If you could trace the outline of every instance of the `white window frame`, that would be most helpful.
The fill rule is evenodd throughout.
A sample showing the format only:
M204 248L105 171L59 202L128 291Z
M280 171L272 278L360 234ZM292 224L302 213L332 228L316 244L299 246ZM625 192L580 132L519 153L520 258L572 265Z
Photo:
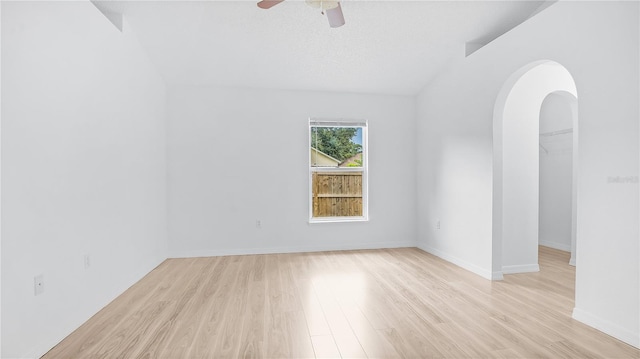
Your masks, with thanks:
M309 163L308 162L309 174L308 196L309 204L309 223L324 223L347 222L364 222L369 221L368 210L368 120L340 119L331 119L309 118L309 123L307 133L309 142L307 153L312 146L311 133L312 127L358 127L362 128L362 155L363 153L362 167L313 167L311 161L311 157L309 152ZM313 173L316 172L362 172L362 216L321 217L313 217Z

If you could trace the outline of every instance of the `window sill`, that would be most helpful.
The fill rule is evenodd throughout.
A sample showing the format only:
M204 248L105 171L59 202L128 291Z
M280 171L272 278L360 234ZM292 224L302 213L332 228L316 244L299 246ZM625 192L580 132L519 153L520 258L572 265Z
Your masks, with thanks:
M310 218L309 221L310 224L325 223L336 223L359 222L367 222L369 221L368 217L364 216L362 217L330 217L314 218Z

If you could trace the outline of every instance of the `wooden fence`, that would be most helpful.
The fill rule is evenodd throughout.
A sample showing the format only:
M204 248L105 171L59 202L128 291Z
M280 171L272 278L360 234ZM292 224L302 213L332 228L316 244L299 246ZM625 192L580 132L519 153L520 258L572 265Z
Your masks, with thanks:
M314 172L312 175L313 209L313 217L338 217L363 216L362 205L362 172Z

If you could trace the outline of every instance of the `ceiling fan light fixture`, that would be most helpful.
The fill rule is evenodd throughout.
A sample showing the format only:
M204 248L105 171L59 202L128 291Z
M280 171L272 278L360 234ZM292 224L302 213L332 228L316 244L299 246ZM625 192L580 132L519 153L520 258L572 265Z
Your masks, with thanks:
M306 4L314 8L318 8L324 11L326 10L333 9L339 6L339 1L331 0L305 0Z
M337 7L326 10L327 19L328 19L331 28L336 28L341 26L345 24L345 20L339 3L337 3Z
M264 9L268 9L280 3L285 0L261 0L263 1L259 1L257 4L258 7Z
M306 4L312 7L321 9L322 14L326 14L331 28L336 28L344 25L345 21L344 17L339 0L305 0ZM257 6L263 9L268 9L284 1L285 0L262 0L257 3Z

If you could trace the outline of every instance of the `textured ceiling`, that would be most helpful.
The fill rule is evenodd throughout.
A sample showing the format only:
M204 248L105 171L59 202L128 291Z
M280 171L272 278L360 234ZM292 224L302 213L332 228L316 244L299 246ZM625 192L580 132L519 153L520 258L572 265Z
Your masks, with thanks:
M520 23L539 8L543 1L380 1L342 0L342 6L347 25L335 29L329 28L326 18L302 1L288 0L268 10L259 9L254 1L155 1L99 2L98 7L123 13L126 25L135 33L168 84L212 85L283 89L336 91L393 94L415 94L450 61L464 56L466 41L489 41Z

